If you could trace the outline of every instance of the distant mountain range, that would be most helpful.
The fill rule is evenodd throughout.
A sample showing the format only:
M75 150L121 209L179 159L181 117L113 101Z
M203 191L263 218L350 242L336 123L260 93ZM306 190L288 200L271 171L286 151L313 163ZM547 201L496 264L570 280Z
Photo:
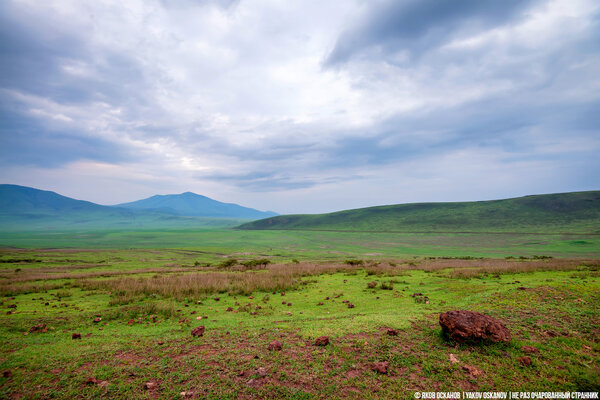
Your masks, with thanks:
M242 224L238 229L257 230L302 230L386 232L493 232L554 233L591 233L600 234L600 191L589 191L555 194L537 195L501 200L469 202L404 204L364 208L324 214L283 215Z
M227 218L252 219L260 219L275 216L278 214L270 211L264 212L231 203L223 203L204 196L189 192L176 195L157 195L141 200L115 205L119 207L136 210L152 210L158 212L183 216L191 216Z
M105 206L86 201L77 200L49 191L16 185L0 184L0 229L8 230L47 229L89 229L199 227L234 226L246 221L278 215L273 212L264 212L234 204L218 202L207 197L188 192L178 195L155 196L134 202L113 206Z

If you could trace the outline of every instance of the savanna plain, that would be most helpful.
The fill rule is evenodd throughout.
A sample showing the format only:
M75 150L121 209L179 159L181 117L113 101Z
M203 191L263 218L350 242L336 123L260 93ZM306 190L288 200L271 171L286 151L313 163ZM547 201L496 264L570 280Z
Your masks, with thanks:
M0 397L17 399L76 398L191 398L224 399L280 398L297 399L326 398L413 398L414 391L599 391L600 385L600 238L599 234L537 233L423 233L304 231L243 231L231 229L179 230L22 232L0 233L0 339ZM478 311L503 321L512 334L510 343L458 343L443 335L438 320L440 313L452 310ZM328 345L316 345L316 338L328 336Z

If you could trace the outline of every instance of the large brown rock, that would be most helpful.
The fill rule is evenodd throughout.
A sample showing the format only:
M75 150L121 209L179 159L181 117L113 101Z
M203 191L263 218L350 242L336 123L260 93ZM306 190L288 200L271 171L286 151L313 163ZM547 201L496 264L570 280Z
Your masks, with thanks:
M476 342L501 342L510 343L511 339L511 334L507 327L500 321L482 313L465 310L456 310L440 314L439 322L444 332L457 342L461 343L469 341Z

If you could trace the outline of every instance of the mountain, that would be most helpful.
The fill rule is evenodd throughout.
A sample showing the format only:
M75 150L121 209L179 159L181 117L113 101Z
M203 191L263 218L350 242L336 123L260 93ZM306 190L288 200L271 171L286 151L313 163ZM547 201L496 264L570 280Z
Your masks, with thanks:
M184 216L192 216L222 218L259 219L278 215L269 211L265 212L231 203L223 203L204 196L189 192L184 193L175 195L157 195L141 200L128 203L119 204L115 207L125 208L135 210L152 210L158 212Z
M153 210L139 209L131 209L123 207L103 206L87 201L77 200L49 191L16 185L0 184L0 229L7 231L75 229L131 229L176 228L188 227L196 228L219 227L232 227L250 219L224 215L213 217L186 216Z
M243 224L237 229L309 230L415 232L481 232L582 233L600 233L600 191L579 192L528 196L510 199L487 201L443 203L422 203L391 205L356 209L324 214L300 215L284 215Z

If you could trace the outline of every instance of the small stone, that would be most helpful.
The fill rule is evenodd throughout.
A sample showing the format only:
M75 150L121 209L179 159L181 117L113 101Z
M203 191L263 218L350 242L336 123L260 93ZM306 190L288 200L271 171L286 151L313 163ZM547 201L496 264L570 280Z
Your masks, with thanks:
M195 337L199 337L203 336L204 330L205 332L205 327L203 326L198 326L191 331L191 335Z
M259 377L262 378L266 377L267 373L265 368L263 367L259 367L256 372Z
M355 307L354 304L350 303L348 303L347 305L348 309L349 307L350 309Z
M386 335L393 336L397 336L398 334L398 330L391 328L387 328L386 333L388 334Z
M98 382L98 380L94 377L88 377L86 381L85 380L85 384L91 385L92 384L97 384Z
M72 338L73 340L77 339L81 339L81 334L79 333L72 333Z
M292 306L292 303L288 302L287 305L288 306Z
M517 359L519 363L523 366L530 366L532 363L532 361L530 357L526 356L522 357L520 357Z
M162 341L158 341L157 343L158 345L162 345L165 343Z
M157 387L157 383L153 382L146 382L144 385L144 389L149 390L155 389Z
M476 377L480 375L483 372L475 367L471 366L465 364L465 365L462 366L462 369L470 374L471 376Z
M329 344L329 337L327 336L323 336L316 338L314 345L316 346L325 346Z
M539 349L535 347L531 346L522 346L521 350L526 353L528 354L532 354L539 353Z
M44 333L48 331L48 326L47 328L46 324L41 324L34 326L29 329L29 332L37 332Z
M278 351L282 350L282 343L278 341L271 341L268 346L268 350L273 351Z
M321 306L325 304L323 302L319 302L317 305L317 306Z
M216 301L220 301L220 298L219 297L215 297L214 300Z
M93 322L96 323L98 323L102 321L102 318L101 317L98 317L94 318Z
M389 366L389 362L385 361L386 362L374 362L371 367L372 370L378 373L383 374L387 374Z
M449 360L453 363L459 363L459 361L455 355L451 353L449 356Z
M228 307L226 310L226 312L232 312L233 310L233 308L232 307Z

